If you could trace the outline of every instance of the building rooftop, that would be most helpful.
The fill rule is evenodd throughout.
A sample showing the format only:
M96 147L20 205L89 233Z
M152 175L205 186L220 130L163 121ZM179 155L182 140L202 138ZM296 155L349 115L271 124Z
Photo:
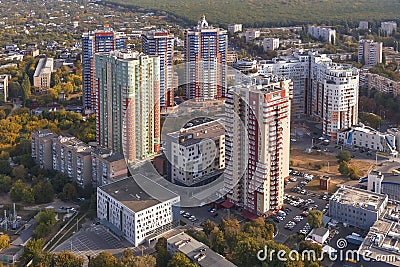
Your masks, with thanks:
M138 212L151 207L165 201L178 197L175 193L165 188L141 174L137 174L133 176L121 179L117 181L98 188L114 198L133 211ZM140 181L140 187L138 184L136 181ZM151 192L151 195L148 193Z
M59 142L63 144L66 147L74 150L82 154L83 155L90 155L92 148L88 145L82 141L75 137L71 137L59 136L58 138Z
M51 73L53 70L53 66L54 62L53 58L43 58L39 60L39 61L34 74L34 77L37 77L42 74L51 74Z
M387 199L386 195L374 193L369 191L357 188L346 186L341 186L337 191L331 198L331 201L335 201L346 205L357 206L367 210L378 211L383 203Z
M41 130L31 133L34 135L38 136L39 138L46 139L44 138L48 139L57 138L58 136L58 135L54 133L47 129L43 129L45 130Z
M211 139L225 134L224 126L222 120L218 119L219 120L215 120L188 127L175 132L169 133L168 136L175 138L179 138L179 144L185 146L191 145L196 143L201 142L201 140L206 138Z
M318 236L323 236L328 232L330 231L326 228L320 227L321 228L317 228L313 229L312 235L313 234L314 234Z
M174 236L167 239L167 243L171 245L178 246L178 250L186 255L194 262L201 266L208 267L232 267L236 266L231 262L227 260L219 254L213 251L206 245L196 240L190 236L184 233L179 234ZM205 248L205 251L199 251Z
M388 206L385 210L385 214L381 218L376 221L365 238L358 251L361 255L365 255L368 251L368 256L372 259L382 258L383 254L386 258L386 262L396 266L400 266L400 244L398 241L400 238L400 225L398 224L399 220L400 210L400 202L390 201Z

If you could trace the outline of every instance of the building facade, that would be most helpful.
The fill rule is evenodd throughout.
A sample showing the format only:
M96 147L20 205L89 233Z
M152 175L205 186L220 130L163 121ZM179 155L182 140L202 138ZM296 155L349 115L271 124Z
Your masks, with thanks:
M147 55L160 57L160 108L164 109L167 107L172 107L174 104L174 89L173 76L174 54L174 35L166 31L153 31L142 34L142 51Z
M245 38L247 43L250 42L254 41L255 39L259 38L261 33L260 30L256 29L250 29L246 30L245 34Z
M83 33L82 38L82 78L83 94L82 99L84 108L88 110L95 110L97 101L94 88L95 88L94 82L95 66L94 57L95 53L102 52L107 52L121 49L125 48L126 35L122 33L113 31L107 24L103 30L99 30L88 32Z
M179 206L180 200L179 196L142 175L140 177L129 177L101 187L97 187L97 217L101 220L116 234L123 237L135 246L155 240L156 237L178 226L180 218L180 210ZM136 183L136 179L144 180L148 183L149 187L144 189ZM151 188L151 196L146 192ZM154 195L160 197L155 199Z
M81 141L73 137L65 137L55 134L48 130L41 130L31 133L32 140L31 145L32 157L39 167L45 169L56 170L68 176L72 181L76 181L82 187L89 183L96 187L109 183L116 179L127 176L128 172L126 163L124 157L118 154L113 154L110 150L102 149L94 149Z
M262 43L263 47L263 49L266 53L266 51L275 50L279 48L279 38L264 38Z
M383 152L391 155L397 158L398 152L396 146L396 139L395 135L388 133L382 133L370 127L363 125L351 127L347 130L339 131L337 142L346 146L355 147L360 147L377 151Z
M380 63L382 63L382 57L383 43L381 42L375 42L371 40L366 40L364 39L359 41L358 50L358 62L364 64L362 65L372 67Z
M215 121L207 122L184 129L180 131L167 134L166 141L166 154L169 161L169 171L171 182L185 186L199 186L210 182L216 179L223 171L225 167L225 130L220 119Z
M39 61L33 76L33 81L34 87L36 92L44 92L48 90L50 88L51 84L51 73L53 72L54 62L53 58L43 58L39 60Z
M52 140L52 169L60 172L64 174L73 181L74 181L79 185L77 186L83 187L91 182L91 176L92 172L91 163L91 156L92 148L85 143L78 139L74 137L66 137L60 136Z
M368 30L369 28L369 22L367 21L359 21L359 27L357 27L361 30Z
M369 229L380 217L383 214L388 203L388 196L378 193L374 193L369 191L347 186L341 186L331 198L329 202L329 216L333 219L343 223L364 229Z
M38 164L40 168L49 169L53 169L53 149L52 144L54 139L59 136L55 134L48 130L42 130L31 133L31 151L33 160Z
M97 53L95 57L96 64L95 68L96 72L95 76L97 88L96 89L97 101L96 131L98 144L102 147L110 149L115 153L124 155L128 161L142 160L151 156L158 152L160 147L160 95L159 91L160 85L160 62L159 57L143 55L137 52L127 51L114 51L105 53Z
M202 100L213 99L219 99L225 97L226 86L227 64L228 38L227 31L222 29L216 28L209 26L204 16L196 27L191 30L186 30L184 34L184 50L185 72L186 95L190 99Z
M224 192L229 201L254 214L261 214L279 209L283 206L284 184L284 179L289 176L290 125L290 101L293 84L290 80L279 79L270 80L268 84L260 85L240 85L229 90L226 100L225 137L226 167L224 185Z
M113 154L111 150L105 149L95 149L91 154L92 170L92 174L91 176L92 180L92 184L96 187L105 185L110 183L117 179L122 178L128 176L128 170L125 159L122 154Z
M8 98L8 91L9 85L10 75L4 74L2 75L0 75L0 101L7 102Z
M371 171L368 175L368 181L367 190L375 193L388 195L388 198L392 200L400 201L400 176L397 174L387 173L383 173L376 171Z
M381 22L381 27L382 31L387 35L385 36L391 36L397 29L397 23L393 21L388 21L384 22Z
M315 39L320 39L325 42L330 42L328 43L335 44L336 42L336 30L333 29L329 27L325 27L312 25L309 25L308 28L308 33Z
M400 94L400 83L380 75L366 72L362 72L361 74L360 72L360 84L361 86L361 81L363 81L362 85L366 88L368 93L372 92L371 91L371 90L375 90L379 92L389 94L393 94L393 96L396 96Z
M241 32L242 30L242 24L230 24L232 25L228 25L228 32L232 33Z

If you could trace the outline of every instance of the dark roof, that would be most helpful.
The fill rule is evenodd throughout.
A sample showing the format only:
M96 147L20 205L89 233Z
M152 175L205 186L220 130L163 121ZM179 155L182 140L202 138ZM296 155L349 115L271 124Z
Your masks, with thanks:
M18 238L13 241L12 244L13 245L18 246L25 245L31 238L33 234L33 232L36 226L37 222L35 219L32 219L27 223L31 225L23 231L21 233L18 237Z
M382 182L384 183L387 182L392 183L396 183L400 184L400 175L398 174L387 173L383 173L384 178Z
M124 178L122 179L104 186L100 187L100 189L109 195L114 198L133 211L136 212L143 210L158 204L164 201L177 197L178 195L160 185L141 174L138 174L131 177ZM136 181L140 181L140 187L138 184ZM151 195L148 193L151 192Z

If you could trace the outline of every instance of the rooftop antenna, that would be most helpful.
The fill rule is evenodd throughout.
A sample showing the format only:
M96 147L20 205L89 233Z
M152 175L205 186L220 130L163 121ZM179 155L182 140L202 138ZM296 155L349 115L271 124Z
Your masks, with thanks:
M4 221L5 225L4 227L6 232L8 231L8 224L6 210L4 210L4 219L5 217Z

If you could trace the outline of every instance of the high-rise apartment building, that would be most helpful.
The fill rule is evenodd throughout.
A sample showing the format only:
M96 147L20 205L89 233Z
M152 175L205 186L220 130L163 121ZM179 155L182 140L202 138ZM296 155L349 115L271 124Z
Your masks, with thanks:
M174 91L173 74L173 70L174 42L174 35L169 33L168 31L153 31L142 34L142 50L146 55L155 56L159 56L160 58L160 108L163 109L174 105Z
M262 44L263 46L263 50L266 51L274 50L279 48L280 41L279 38L264 38Z
M53 71L54 63L54 62L53 58L41 58L38 63L35 71L33 77L33 81L34 87L36 92L43 92L47 91L50 87L51 79L51 75Z
M267 83L262 85L239 85L229 89L226 99L225 135L226 168L224 182L224 190L228 199L235 204L252 213L261 214L278 209L283 206L284 185L284 179L289 176L290 125L290 97L293 84L289 79L271 77Z
M106 24L103 30L98 30L91 32L87 32L83 33L82 38L82 55L83 53L82 62L83 68L82 73L83 77L82 78L83 104L84 108L90 110L94 110L96 106L96 101L97 101L94 90L95 87L94 82L95 65L94 61L94 57L95 53L102 52L107 52L121 49L125 48L125 44L126 36L124 33L116 32L107 25Z
M292 106L291 113L294 117L299 117L305 114L309 115L322 122L323 134L330 136L334 141L339 130L350 127L357 124L358 116L358 109L359 73L357 69L349 65L335 64L325 55L320 55L311 52L305 55L295 54L291 56L276 58L270 61L260 61L257 66L259 74L264 75L274 75L283 76L292 80L294 85Z
M226 60L228 48L228 38L227 31L209 26L204 16L195 28L185 31L184 44L185 75L186 91L187 97L191 99L219 99L225 97L226 79L226 75L227 69L226 64Z
M115 153L122 154L130 161L144 159L155 154L159 151L160 143L160 105L159 101L160 95L159 91L160 83L160 62L159 57L143 55L137 52L125 51L115 51L104 53L97 53L95 57L95 62L96 95L98 99L96 122L96 127L97 141L100 146L110 149Z
M381 42L375 42L371 40L366 40L364 39L359 41L358 50L358 62L363 64L363 65L372 67L380 63L382 63L382 57L383 43Z

